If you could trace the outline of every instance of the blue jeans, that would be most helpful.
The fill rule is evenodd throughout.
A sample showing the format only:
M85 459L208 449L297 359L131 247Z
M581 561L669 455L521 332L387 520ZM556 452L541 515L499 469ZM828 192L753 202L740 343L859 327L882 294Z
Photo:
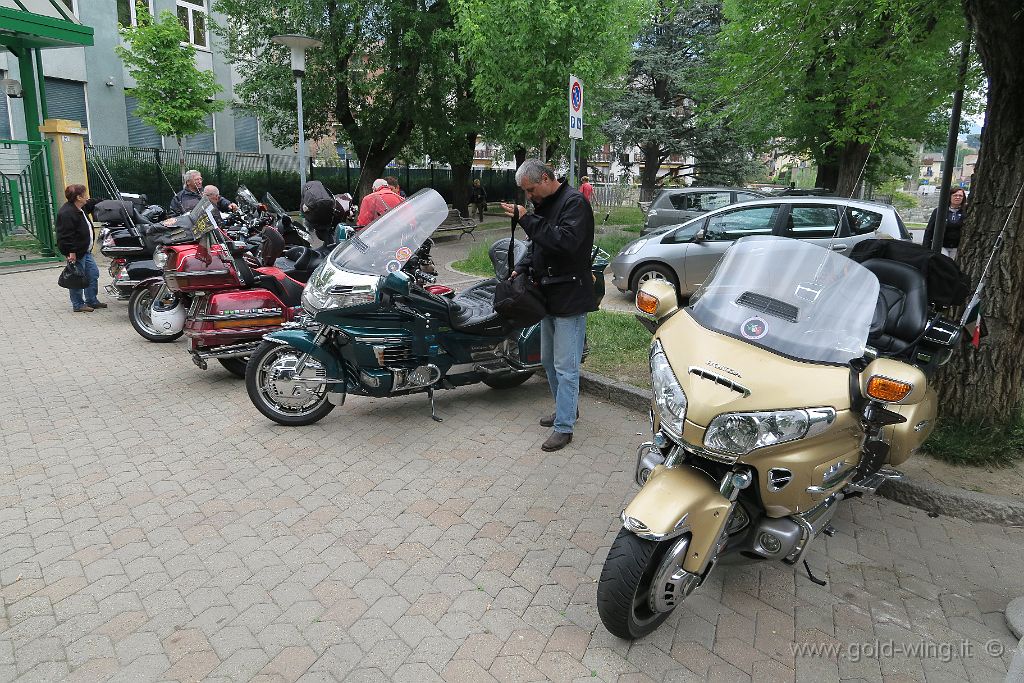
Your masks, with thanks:
M573 316L547 316L541 322L541 360L546 372L551 392L555 400L555 416L553 428L555 432L572 433L576 419L578 402L580 370L585 341L586 323L586 313Z
M84 289L69 289L71 303L74 310L79 310L85 305L90 305L98 302L98 287L99 269L91 252L86 254L77 256L77 262L85 275L89 285Z

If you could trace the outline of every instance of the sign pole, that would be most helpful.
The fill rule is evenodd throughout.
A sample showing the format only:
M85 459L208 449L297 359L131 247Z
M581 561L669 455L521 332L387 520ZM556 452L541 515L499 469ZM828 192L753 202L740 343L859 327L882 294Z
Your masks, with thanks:
M571 186L576 187L576 139L582 139L583 117L583 96L582 85L577 77L570 75L569 82L569 91L568 95L569 115L570 159L568 180Z

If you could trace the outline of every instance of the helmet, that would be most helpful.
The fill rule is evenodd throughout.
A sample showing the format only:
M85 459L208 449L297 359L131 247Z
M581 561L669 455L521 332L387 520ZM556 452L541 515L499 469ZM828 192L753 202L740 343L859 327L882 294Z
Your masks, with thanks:
M150 317L152 328L158 332L167 334L181 332L184 328L186 313L186 308L177 296L170 302L164 302L158 299L153 301L150 310Z

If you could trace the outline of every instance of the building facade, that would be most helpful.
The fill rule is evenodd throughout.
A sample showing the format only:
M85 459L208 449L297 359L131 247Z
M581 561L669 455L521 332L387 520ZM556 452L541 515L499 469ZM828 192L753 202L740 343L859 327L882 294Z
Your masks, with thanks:
M138 103L132 95L133 82L114 48L121 43L118 24L135 24L135 0L55 0L64 4L81 23L94 29L94 46L45 50L41 57L48 117L78 120L89 132L89 143L95 145L127 145L152 148L176 148L173 138L165 139L133 114ZM253 117L235 110L230 105L238 75L224 57L219 38L210 31L211 21L222 21L226 18L211 11L212 0L147 0L154 15L166 10L177 16L189 33L189 42L195 46L197 67L213 72L223 91L218 97L228 102L228 106L210 117L208 132L187 138L186 149L210 151L268 153L281 153L261 138L258 121ZM23 101L0 95L0 139L25 139ZM0 78L17 78L19 67L15 54L0 51Z

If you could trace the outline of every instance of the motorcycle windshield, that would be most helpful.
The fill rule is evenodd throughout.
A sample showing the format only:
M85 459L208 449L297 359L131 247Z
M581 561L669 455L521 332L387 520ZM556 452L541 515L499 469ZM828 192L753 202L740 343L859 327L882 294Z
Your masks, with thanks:
M239 185L236 195L236 203L251 211L256 209L259 203L256 198L248 188L243 185Z
M691 299L690 315L704 327L797 360L843 365L863 355L878 301L879 283L875 275L859 264L831 250L803 241L771 236L752 236L738 240L725 254L705 283Z
M269 192L265 193L264 202L267 206L269 210L279 216L284 216L287 212L283 208L273 197Z
M392 209L359 232L354 237L339 244L331 254L330 261L336 267L353 272L380 275L398 271L435 230L448 216L449 209L443 197L433 189L424 189Z

